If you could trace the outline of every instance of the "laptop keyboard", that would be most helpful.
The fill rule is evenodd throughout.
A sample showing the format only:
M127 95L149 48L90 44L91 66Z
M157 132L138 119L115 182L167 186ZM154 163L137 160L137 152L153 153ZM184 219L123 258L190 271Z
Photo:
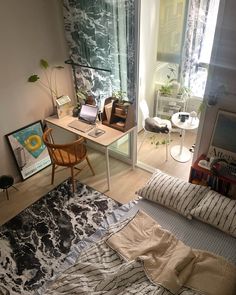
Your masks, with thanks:
M86 133L87 132L94 128L96 126L94 125L88 124L84 122L77 120L75 120L68 124L69 128L70 127Z

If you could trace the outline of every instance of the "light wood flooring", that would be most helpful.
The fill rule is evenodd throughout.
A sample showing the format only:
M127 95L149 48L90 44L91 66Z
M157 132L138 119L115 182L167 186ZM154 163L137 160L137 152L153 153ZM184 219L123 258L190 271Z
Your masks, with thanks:
M193 153L191 153L191 159L187 162L181 163L173 159L170 154L171 147L175 145L179 145L181 140L179 132L171 132L171 141L169 145L169 150L168 161L166 161L166 144L158 144L157 147L152 142L154 141L150 138L147 138L142 145L138 153L138 162L142 162L146 165L151 166L155 169L156 168L161 170L169 174L183 179L188 181L189 177L190 169L192 162ZM196 131L186 131L184 142L184 146L190 149L196 140ZM158 134L155 139L155 141L160 143L167 138L162 134ZM141 144L143 137L143 131L138 136L138 149Z
M97 190L109 196L115 200L123 204L137 197L135 191L144 185L152 173L139 168L132 170L131 166L110 157L111 185L111 190L107 191L106 169L105 162L105 158L104 154L93 150L89 150L89 157L96 174L95 176L91 175L91 171L87 166L77 175L77 179L81 182L88 185ZM70 176L70 170L59 167L56 173L54 186L50 184L51 178L51 166L47 168L28 179L23 182L16 183L15 186L18 190L17 192L13 187L9 189L10 200L7 200L5 193L0 192L0 225L6 222L40 198ZM188 163L180 163L176 161L169 155L168 161L165 161L165 145L161 145L156 148L149 139L143 145L138 155L138 159L146 164L162 170L172 175L188 180L191 163L191 159ZM185 138L185 145L190 147L195 141L196 134L189 132ZM171 135L173 141L170 143L170 147L175 144L178 144L180 139L178 133ZM142 132L138 137L138 146L139 146L142 135Z
M111 190L107 191L106 169L105 162L105 155L93 150L89 150L89 157L95 171L95 176L92 175L90 170L87 165L76 177L79 181L90 186L99 191L102 192L121 203L126 203L135 198L136 198L135 191L145 183L151 174L141 169L136 168L133 171L131 166L110 157L111 183ZM13 188L9 189L9 200L7 200L5 193L1 192L0 195L0 225L6 222L40 198L70 176L70 171L71 170L59 167L56 172L54 185L50 185L51 177L51 167L46 168L25 181L14 184L18 191Z

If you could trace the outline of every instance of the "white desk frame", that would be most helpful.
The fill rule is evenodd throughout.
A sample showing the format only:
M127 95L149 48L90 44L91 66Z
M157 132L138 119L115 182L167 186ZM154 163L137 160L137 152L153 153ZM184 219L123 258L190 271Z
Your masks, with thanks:
M74 134L82 137L104 148L105 149L106 169L107 178L108 190L112 189L111 188L110 170L109 159L109 146L124 136L132 132L135 134L134 131L136 130L136 126L132 128L125 132L122 132L118 130L111 128L100 123L98 123L97 127L105 131L105 133L98 137L93 137L87 134L91 131L91 129L89 132L85 133L75 129L68 126L68 124L74 120L75 120L75 118L71 116L67 116L60 119L59 120L56 116L52 116L45 119L45 122L56 126L61 128ZM135 159L134 154L131 154L132 165L132 169L134 169L135 165Z
M189 113L185 112L178 112L174 114L173 113L171 120L174 125L181 129L181 140L180 145L173 146L171 149L171 155L176 161L184 163L185 162L189 161L191 158L191 154L189 150L185 147L184 146L185 129L186 130L192 130L198 128L199 123L199 119L196 117L193 118L189 116L189 119L185 120L185 122L181 122L179 118L180 113L181 114L190 115Z

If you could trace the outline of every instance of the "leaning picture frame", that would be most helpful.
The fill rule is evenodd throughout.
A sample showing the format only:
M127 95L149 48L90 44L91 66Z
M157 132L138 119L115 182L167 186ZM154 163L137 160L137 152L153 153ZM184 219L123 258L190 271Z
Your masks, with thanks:
M16 163L22 179L23 181L50 165L51 161L47 148L44 143L42 139L43 131L43 126L41 120L35 122L21 128L6 135L7 140L9 144Z

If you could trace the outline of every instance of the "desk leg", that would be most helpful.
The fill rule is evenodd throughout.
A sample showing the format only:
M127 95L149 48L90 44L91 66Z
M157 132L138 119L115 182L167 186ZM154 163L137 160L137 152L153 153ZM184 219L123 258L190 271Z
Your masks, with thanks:
M111 186L110 179L110 173L109 158L109 150L107 146L105 152L106 159L106 163L107 177L108 190L110 190Z
M130 133L131 135L131 141L132 149L131 154L132 166L132 170L136 169L135 168L136 161L137 157L137 133L136 128Z

